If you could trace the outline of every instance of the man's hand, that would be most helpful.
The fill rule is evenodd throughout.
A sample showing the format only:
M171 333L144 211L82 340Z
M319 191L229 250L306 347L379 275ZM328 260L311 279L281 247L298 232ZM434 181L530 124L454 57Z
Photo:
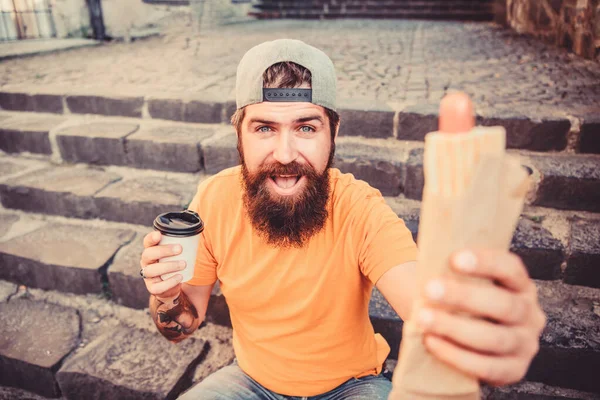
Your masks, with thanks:
M539 348L539 337L546 323L546 318L538 302L536 286L529 277L524 265L519 257L506 251L492 251L480 250L459 252L451 258L452 269L460 274L487 278L497 283L493 285L482 285L475 281L446 277L430 281L425 287L426 304L415 317L419 324L425 330L424 344L431 353L443 361L464 372L492 385L504 385L514 383L522 379Z
M182 274L176 274L168 279L164 280L160 277L166 273L179 272L185 268L185 261L178 261L160 262L159 260L166 257L180 254L182 250L181 245L159 245L161 238L160 232L155 231L145 235L143 243L145 248L141 256L140 265L146 286L151 295L149 305L152 318L161 334L171 341L176 343L188 337L197 329L204 318L204 314L200 316L194 305L182 290ZM212 285L205 290L201 286L200 291L208 294L201 297L206 300L203 304L207 303ZM206 312L206 305L202 311Z
M143 239L144 250L141 256L140 263L145 278L144 281L150 294L157 296L158 299L163 299L176 297L181 290L181 286L182 274L177 274L163 281L161 277L163 275L169 273L182 271L185 267L185 261L180 261L158 262L163 258L180 254L182 250L181 245L159 245L161 238L161 232L155 231L147 234Z

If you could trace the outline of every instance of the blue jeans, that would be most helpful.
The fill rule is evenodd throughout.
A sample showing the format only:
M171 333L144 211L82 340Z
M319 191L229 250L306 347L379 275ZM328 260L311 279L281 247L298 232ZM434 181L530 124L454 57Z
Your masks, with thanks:
M357 378L352 378L341 385L328 392L319 395L307 397L285 396L268 390L242 371L236 362L215 372L180 396L178 400L386 400L392 388L391 382L384 375L368 376Z

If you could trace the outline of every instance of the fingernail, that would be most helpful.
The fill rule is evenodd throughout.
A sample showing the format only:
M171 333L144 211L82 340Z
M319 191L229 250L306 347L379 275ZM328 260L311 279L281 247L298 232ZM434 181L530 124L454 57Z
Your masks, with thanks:
M181 252L181 248L182 249L180 245L177 245L173 246L173 251L177 253Z
M175 280L178 282L180 282L183 278L183 276L178 274L178 275L175 276Z
M179 264L179 269L181 270L185 269L186 265L186 262L184 261L179 261L178 266Z
M470 251L460 251L454 258L454 263L457 268L462 271L466 272L470 272L474 271L477 265L477 259L474 253Z
M426 296L433 300L441 300L443 297L445 293L445 289L443 283L439 280L431 280L426 286Z
M433 322L434 317L433 312L429 309L424 308L419 311L419 313L418 318L419 322L422 326L426 327L430 326Z
M153 240L156 241L160 240L160 233L158 232L154 232L153 235Z

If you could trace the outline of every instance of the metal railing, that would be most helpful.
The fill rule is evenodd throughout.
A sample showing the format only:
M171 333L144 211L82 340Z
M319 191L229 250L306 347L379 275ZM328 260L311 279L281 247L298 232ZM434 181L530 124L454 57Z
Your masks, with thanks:
M5 41L25 39L48 38L57 36L56 29L52 13L52 7L48 0L0 0L0 41Z

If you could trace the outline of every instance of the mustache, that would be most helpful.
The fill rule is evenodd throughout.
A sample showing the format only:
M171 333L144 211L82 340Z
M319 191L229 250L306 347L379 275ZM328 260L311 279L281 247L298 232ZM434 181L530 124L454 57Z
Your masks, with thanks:
M307 176L309 179L318 177L318 175L314 168L307 164L301 164L295 161L288 164L282 164L277 162L261 165L258 170L254 175L254 179L260 181L276 175L290 175Z

